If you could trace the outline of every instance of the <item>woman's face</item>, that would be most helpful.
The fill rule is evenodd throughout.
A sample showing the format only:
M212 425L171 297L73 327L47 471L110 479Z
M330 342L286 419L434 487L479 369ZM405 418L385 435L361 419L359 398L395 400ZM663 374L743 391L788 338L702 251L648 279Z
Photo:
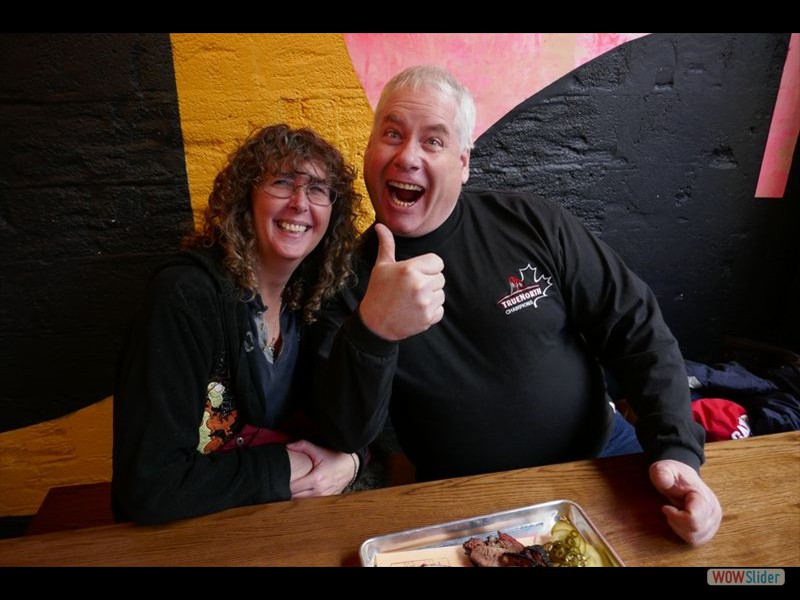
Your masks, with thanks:
M254 187L251 193L251 207L258 252L262 265L268 269L293 270L311 253L324 236L329 224L332 211L332 205L321 205L311 201L320 199L320 192L326 188L327 172L320 164L307 162L294 172L267 176L262 183ZM276 197L275 193L291 196L287 198Z

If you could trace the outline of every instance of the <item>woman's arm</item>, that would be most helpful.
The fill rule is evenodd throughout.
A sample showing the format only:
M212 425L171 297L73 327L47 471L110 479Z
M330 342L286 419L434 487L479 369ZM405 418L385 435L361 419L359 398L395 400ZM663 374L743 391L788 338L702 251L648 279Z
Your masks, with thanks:
M285 446L275 444L205 455L198 451L199 429L205 404L209 378L224 341L215 287L202 270L181 268L162 271L153 281L145 311L133 325L118 367L114 404L114 469L112 489L115 512L119 518L145 523L152 523L205 514L237 506L289 499L290 461Z

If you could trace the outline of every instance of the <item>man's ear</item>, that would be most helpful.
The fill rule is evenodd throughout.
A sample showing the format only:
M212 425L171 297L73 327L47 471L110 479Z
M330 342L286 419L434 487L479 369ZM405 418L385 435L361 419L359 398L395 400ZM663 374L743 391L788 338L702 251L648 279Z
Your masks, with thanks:
M468 181L469 175L469 168L470 156L471 152L470 149L466 149L461 154L460 158L462 165L462 184L464 184Z

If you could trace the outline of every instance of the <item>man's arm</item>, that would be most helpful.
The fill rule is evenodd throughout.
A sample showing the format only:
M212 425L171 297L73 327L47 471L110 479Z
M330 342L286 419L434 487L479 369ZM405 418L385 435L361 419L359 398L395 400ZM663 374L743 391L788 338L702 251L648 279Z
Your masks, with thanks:
M664 321L655 296L648 286L631 271L614 251L591 234L571 215L565 213L560 241L561 280L575 327L585 339L591 351L616 380L637 416L637 435L650 463L660 460L677 460L698 469L704 459L704 431L692 418L688 385L682 357L677 342Z
M700 477L699 468L704 460L704 431L692 418L688 386L683 360L676 341L664 322L654 294L639 278L635 276L612 250L574 223L567 226L574 232L562 246L568 256L565 265L581 263L576 270L565 269L571 300L579 327L589 345L617 381L637 416L637 434L650 464L650 477L654 487L671 502L662 509L671 528L683 539L693 545L701 545L711 540L718 529L722 518L722 509L716 496Z
M318 349L318 359L314 374L312 413L327 445L336 450L350 453L368 445L380 432L386 419L398 355L398 343L381 339L366 328L357 312L357 290L346 290L326 306L311 332L312 342Z
M443 263L437 255L429 254L395 262L393 235L387 228L379 224L365 233L362 260L357 268L358 282L355 287L344 290L326 305L311 332L312 342L318 349L318 360L314 374L313 414L331 448L344 452L353 452L373 441L381 431L387 416L399 351L399 341L427 329L442 319L444 298Z
M354 285L343 290L324 305L317 322L308 331L310 346L316 350L316 362L313 375L312 414L321 431L325 444L336 450L349 453L368 445L380 432L387 415L398 354L398 343L385 340L371 332L362 322L358 310L370 281L371 267L376 257L376 239L373 232L369 230L363 234L361 254L355 268L357 280Z

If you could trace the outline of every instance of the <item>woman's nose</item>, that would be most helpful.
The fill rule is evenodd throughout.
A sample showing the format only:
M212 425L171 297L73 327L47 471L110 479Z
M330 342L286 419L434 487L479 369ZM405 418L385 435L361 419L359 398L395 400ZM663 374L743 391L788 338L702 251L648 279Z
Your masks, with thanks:
M297 185L294 190L294 191L289 200L289 205L296 210L303 212L308 209L308 193L307 186L303 185Z

